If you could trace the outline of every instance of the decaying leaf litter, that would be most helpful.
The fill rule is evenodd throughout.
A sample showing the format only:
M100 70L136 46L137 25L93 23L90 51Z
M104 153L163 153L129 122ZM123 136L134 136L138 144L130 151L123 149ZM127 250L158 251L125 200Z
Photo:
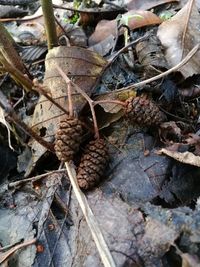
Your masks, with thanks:
M199 266L199 231L198 227L199 205L199 78L199 1L133 1L73 1L69 2L53 1L56 29L51 20L49 29L46 22L46 35L43 15L48 20L51 5L40 2L44 9L39 8L40 3L6 1L9 12L18 16L1 15L3 23L14 39L9 39L2 25L1 56L1 126L0 136L1 180L0 239L2 247L0 251L0 262L12 266ZM61 165L55 154L54 148L59 159L66 161L65 166ZM25 9L29 16L19 18ZM6 2L0 1L2 11ZM15 14L12 9L18 4ZM54 147L55 137L58 144ZM109 150L105 150L104 143Z

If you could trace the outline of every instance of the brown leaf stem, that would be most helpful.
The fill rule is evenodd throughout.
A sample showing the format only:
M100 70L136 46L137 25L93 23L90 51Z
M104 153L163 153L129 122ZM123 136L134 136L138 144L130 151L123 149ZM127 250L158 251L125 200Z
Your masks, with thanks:
M30 78L27 76L17 68L13 65L6 59L2 53L0 53L0 61L3 65L5 70L12 76L14 80L22 85L26 91L31 91L33 86L33 84Z
M27 74L30 78L30 75L28 71L22 61L15 48L16 47L16 43L15 42L7 30L1 22L0 23L0 37L1 35L0 42L0 52L7 61L17 69L23 73L23 74Z
M47 91L46 91L44 86L40 84L39 83L35 78L33 81L34 86L33 89L34 89L39 92L39 93L43 95L56 106L66 114L68 115L70 113L65 109L57 102L49 95Z
M97 123L96 114L95 115L94 104L95 102L78 86L70 80L60 67L57 65L55 66L62 77L64 79L66 83L67 84L71 83L74 87L76 91L84 97L87 101L90 107L92 115L94 127L95 138L99 139L100 138L99 131Z

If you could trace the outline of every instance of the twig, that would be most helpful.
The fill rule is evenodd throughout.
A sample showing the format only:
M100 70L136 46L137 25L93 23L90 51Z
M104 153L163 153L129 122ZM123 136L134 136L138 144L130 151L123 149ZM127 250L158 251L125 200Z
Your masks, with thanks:
M9 120L16 124L19 128L20 128L27 134L31 137L33 138L44 147L48 150L54 153L54 148L53 144L46 141L41 137L34 131L25 124L17 115L14 111L13 109L12 111L8 112L8 116Z
M67 85L70 83L74 86L75 90L84 97L87 101L90 107L92 115L93 121L94 126L95 138L99 139L100 138L99 133L97 122L97 121L94 108L94 102L81 88L71 81L63 71L58 65L55 65L55 66L62 77L65 81Z
M115 61L117 57L130 47L139 42L143 40L144 40L150 36L147 34L145 35L144 36L137 39L131 42L122 48L110 59L109 60L105 67L106 70L114 61Z
M65 162L65 164L72 187L74 191L76 197L82 210L83 214L90 229L93 238L102 261L105 267L116 267L116 266L111 254L102 234L98 224L94 215L89 205L86 197L80 189L78 184L77 182L75 170L71 163Z
M200 44L197 44L187 55L182 61L170 69L166 71L161 74L157 75L153 77L138 83L133 84L126 87L121 88L114 91L111 93L116 93L123 92L137 88L141 87L149 83L164 77L175 71L176 71L186 64L195 54L198 50L200 46ZM110 92L105 94L110 94Z
M12 182L8 184L8 188L15 188L24 184L28 182L34 182L46 177L55 173L59 173L66 172L66 169L59 169L61 170L56 170L52 171L39 175L25 179L18 181Z
M35 78L33 81L34 86L33 89L34 89L39 92L39 93L43 95L51 102L66 114L69 114L69 112L65 109L57 102L50 96L48 94L45 90L44 86L38 83L38 82Z
M33 84L31 80L18 69L7 60L1 52L0 55L0 61L3 65L6 71L9 72L9 73L15 81L19 82L25 89L27 91L31 91L32 89Z
M0 254L0 263L2 263L10 256L16 251L20 249L21 248L34 244L36 241L36 239L34 239L26 241L21 244L19 244L12 248L8 251Z
M28 71L22 61L22 60L17 52L15 48L16 46L16 44L12 37L4 26L3 23L0 22L0 37L1 35L0 42L0 52L2 53L3 57L7 59L11 65L12 65L24 74L26 73L30 78L30 75Z
M18 241L13 244L10 244L6 246L2 247L0 247L0 253L4 252L14 247L19 244L22 244L24 240L25 239L22 239Z

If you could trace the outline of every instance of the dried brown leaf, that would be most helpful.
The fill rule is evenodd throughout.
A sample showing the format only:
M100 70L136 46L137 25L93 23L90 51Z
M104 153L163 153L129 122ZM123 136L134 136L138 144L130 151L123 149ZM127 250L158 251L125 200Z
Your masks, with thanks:
M194 2L186 32L185 31L185 24L187 20L188 12L190 1L173 17L169 20L162 23L159 27L158 36L162 44L166 49L166 57L168 64L172 67L179 63L182 59L196 44L200 43L200 34L199 30L200 26L200 16L197 8ZM190 59L188 63L183 66L180 71L185 78L191 76L200 72L200 62L199 64L200 51L198 51L195 56ZM184 44L183 43L183 35L185 32Z
M200 156L196 156L192 153L187 151L188 152L182 152L184 153L179 152L171 151L167 149L163 148L158 152L161 153L162 153L180 162L188 164L195 166L200 167Z
M165 122L160 125L159 130L159 134L161 139L164 143L168 143L168 144L175 139L180 139L182 135L181 134L181 130L178 126L174 121L168 121L170 122Z
M144 10L145 10L153 8L159 5L161 5L167 3L173 2L177 2L180 0L150 0L152 1L146 0L126 0L125 2L129 11L131 9L139 10L137 9Z
M197 257L197 256L189 254L190 253L183 253L180 255L182 259L182 267L200 267L200 262L198 258Z
M105 39L101 41L101 42L94 45L89 48L89 50L93 51L97 53L102 56L106 56L114 46L115 44L115 39L113 35L112 34L110 35Z
M156 15L150 11L135 10L131 10L123 15L121 21L122 24L124 24L126 19L128 21L128 25L131 30L139 28L150 25L160 24L162 22L160 18ZM97 25L94 33L90 36L89 41L90 45L100 42L106 38L111 34L116 37L117 35L117 19L113 20L104 20L100 21ZM120 35L124 33L124 28L122 28L119 33Z

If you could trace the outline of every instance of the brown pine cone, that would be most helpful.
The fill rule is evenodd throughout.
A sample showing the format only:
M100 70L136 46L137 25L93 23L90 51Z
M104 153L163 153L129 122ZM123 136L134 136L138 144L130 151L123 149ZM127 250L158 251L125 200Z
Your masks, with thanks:
M77 118L71 117L67 117L61 121L59 127L59 128L55 136L55 148L56 154L59 160L66 162L72 160L75 153L78 151L81 140L82 134L82 127L81 123Z
M144 96L132 97L131 97L126 101L127 105L126 110L126 114L128 118L132 123L136 123L142 126L154 126L158 125L167 119L163 112L159 110L158 106L150 99L143 95Z
M87 145L84 153L81 159L80 165L79 165L77 173L77 180L80 188L84 190L86 190L90 189L96 185L100 182L100 178L103 176L105 168L107 164L109 156L108 155L108 149L106 144L104 140L102 139L92 141Z

